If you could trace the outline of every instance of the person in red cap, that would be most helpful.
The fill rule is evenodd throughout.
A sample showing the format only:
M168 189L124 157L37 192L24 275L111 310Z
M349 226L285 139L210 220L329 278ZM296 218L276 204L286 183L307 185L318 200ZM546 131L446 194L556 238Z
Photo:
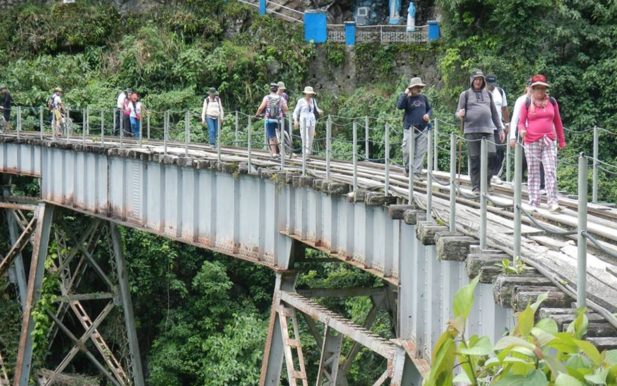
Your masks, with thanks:
M557 153L555 143L556 141L560 149L566 146L563 126L557 101L548 95L547 91L549 87L548 81L544 75L538 74L531 78L531 93L525 104L521 108L518 124L519 135L525 146L525 154L528 167L528 188L529 202L533 211L538 208L541 200L540 191L540 162L544 169L546 191L549 210L554 211L559 210L556 182L556 159Z

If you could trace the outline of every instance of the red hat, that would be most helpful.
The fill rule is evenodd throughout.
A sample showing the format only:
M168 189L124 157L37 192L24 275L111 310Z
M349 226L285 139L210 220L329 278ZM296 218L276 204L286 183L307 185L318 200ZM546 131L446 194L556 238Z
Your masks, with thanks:
M541 86L550 87L547 81L547 79L545 75L539 74L535 74L531 79L531 87L537 86Z

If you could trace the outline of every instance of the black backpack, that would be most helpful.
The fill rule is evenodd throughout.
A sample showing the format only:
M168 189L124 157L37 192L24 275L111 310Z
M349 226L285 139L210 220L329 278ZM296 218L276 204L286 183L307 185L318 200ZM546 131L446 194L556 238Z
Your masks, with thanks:
M268 110L268 118L273 119L277 119L281 117L281 108L280 106L282 97L277 95L278 96L273 96L269 95L268 98L269 105Z

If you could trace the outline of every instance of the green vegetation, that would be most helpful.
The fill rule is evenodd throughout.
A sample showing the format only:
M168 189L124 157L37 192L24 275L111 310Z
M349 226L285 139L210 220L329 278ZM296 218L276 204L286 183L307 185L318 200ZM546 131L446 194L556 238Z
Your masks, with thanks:
M456 384L475 386L481 385L504 386L522 385L537 386L613 385L617 383L617 350L609 350L601 353L590 343L583 339L587 332L588 320L583 309L579 309L575 321L569 325L566 332L559 332L557 323L549 318L534 322L536 313L541 303L546 299L547 294L539 296L536 302L517 314L515 328L493 345L487 337L473 336L466 338L465 333L465 325L474 302L474 290L479 281L479 276L469 284L458 291L453 301L454 319L449 322L447 329L440 337L433 350L431 370L424 383L428 386L432 385L449 386Z

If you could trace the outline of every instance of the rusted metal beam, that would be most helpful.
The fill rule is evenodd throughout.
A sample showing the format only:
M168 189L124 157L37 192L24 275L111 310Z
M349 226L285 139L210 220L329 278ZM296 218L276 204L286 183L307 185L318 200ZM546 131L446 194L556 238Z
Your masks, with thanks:
M48 248L50 231L53 218L54 207L46 204L39 204L37 211L38 220L35 235L34 246L31 260L29 278L26 305L23 311L22 325L19 343L14 382L14 386L21 386L28 385L31 368L33 345L33 340L32 333L34 326L34 322L32 312L36 305L40 297L40 290L43 278L45 268L44 264Z
M301 289L297 289L296 292L301 295L307 297L348 297L371 296L378 294L384 294L385 290L385 287L364 288L360 287L354 288L319 288Z
M13 203L4 201L0 201L0 209L24 210L29 211L35 211L37 206L36 205L24 204Z
M29 239L35 228L35 224L38 218L33 217L26 228L19 237L13 245L8 253L3 259L0 263L0 276L4 275L12 263L15 258L23 249L28 243Z
M396 346L384 339L359 326L355 325L351 322L336 314L313 302L309 299L297 294L285 291L280 291L280 297L283 302L308 315L344 335L359 343L387 359L392 360L397 350Z

